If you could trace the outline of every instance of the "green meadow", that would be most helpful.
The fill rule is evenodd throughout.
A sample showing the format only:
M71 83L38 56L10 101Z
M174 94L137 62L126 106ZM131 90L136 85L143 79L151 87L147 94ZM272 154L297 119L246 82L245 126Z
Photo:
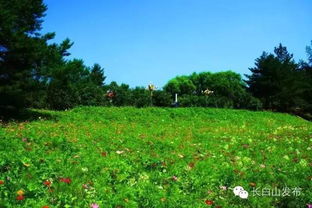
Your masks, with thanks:
M295 116L278 113L206 108L168 108L96 107L81 107L66 111L31 110L37 117L28 121L13 121L0 124L0 207L25 207L30 208L53 207L78 208L99 206L100 208L155 207L173 208L180 207L211 207L218 208L259 207L263 208L278 207L301 208L312 202L312 123ZM249 194L246 199L234 195L232 188L242 186Z

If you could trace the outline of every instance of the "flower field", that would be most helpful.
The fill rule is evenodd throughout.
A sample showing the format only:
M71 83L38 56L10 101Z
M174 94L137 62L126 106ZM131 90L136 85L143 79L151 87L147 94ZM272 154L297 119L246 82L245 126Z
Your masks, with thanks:
M199 108L146 108L140 109L128 107L121 108L82 107L67 111L61 112L33 110L41 116L31 121L2 123L0 131L0 207L52 208L57 207L97 208L156 207L208 207L218 208L259 207L264 208L277 207L302 208L312 204L312 123L287 114L238 110ZM237 186L242 186L248 193L248 197L235 196L233 189Z

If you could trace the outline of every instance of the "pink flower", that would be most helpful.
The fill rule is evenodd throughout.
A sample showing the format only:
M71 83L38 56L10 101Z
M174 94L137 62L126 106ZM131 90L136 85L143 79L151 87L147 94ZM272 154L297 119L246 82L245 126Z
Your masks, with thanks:
M173 181L177 181L178 179L178 177L174 176L172 178Z
M93 205L92 203L90 207L93 208L99 208L99 205L95 203L93 203Z
M307 204L307 208L312 208L312 204Z

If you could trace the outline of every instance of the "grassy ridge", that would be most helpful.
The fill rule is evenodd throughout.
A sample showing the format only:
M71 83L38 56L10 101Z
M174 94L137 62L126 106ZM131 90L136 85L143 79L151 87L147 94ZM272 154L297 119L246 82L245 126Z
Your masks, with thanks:
M38 111L46 116L30 122L9 123L0 129L0 183L0 207L41 207L46 205L50 207L89 207L93 202L103 207L303 207L312 200L312 124L302 119L285 114L238 110L195 108L146 108L142 109L130 108L117 108L83 107L64 112ZM290 188L301 187L300 196L275 197L253 196L252 190L266 188L283 190L286 186ZM231 189L238 185L243 186L249 193L248 199L242 199L234 195ZM23 190L24 200L17 200L17 190Z

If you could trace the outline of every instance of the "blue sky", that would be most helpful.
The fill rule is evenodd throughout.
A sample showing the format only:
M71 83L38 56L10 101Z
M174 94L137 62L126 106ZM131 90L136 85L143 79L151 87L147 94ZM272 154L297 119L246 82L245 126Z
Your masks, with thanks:
M270 52L281 42L293 53L296 60L306 59L305 47L310 44L312 37L312 0L306 0L159 0L45 0L48 9L43 26L43 32L56 32L55 42L59 42L68 37L73 41L74 45L70 51L73 58L82 58L88 66L98 63L105 68L105 73L107 77L106 83L114 80L120 83L128 83L131 87L138 86L146 86L150 81L160 88L170 79L178 75L185 75L193 72L210 71L214 72L228 70L232 70L241 74L249 73L248 68L254 66L254 61L264 51Z

